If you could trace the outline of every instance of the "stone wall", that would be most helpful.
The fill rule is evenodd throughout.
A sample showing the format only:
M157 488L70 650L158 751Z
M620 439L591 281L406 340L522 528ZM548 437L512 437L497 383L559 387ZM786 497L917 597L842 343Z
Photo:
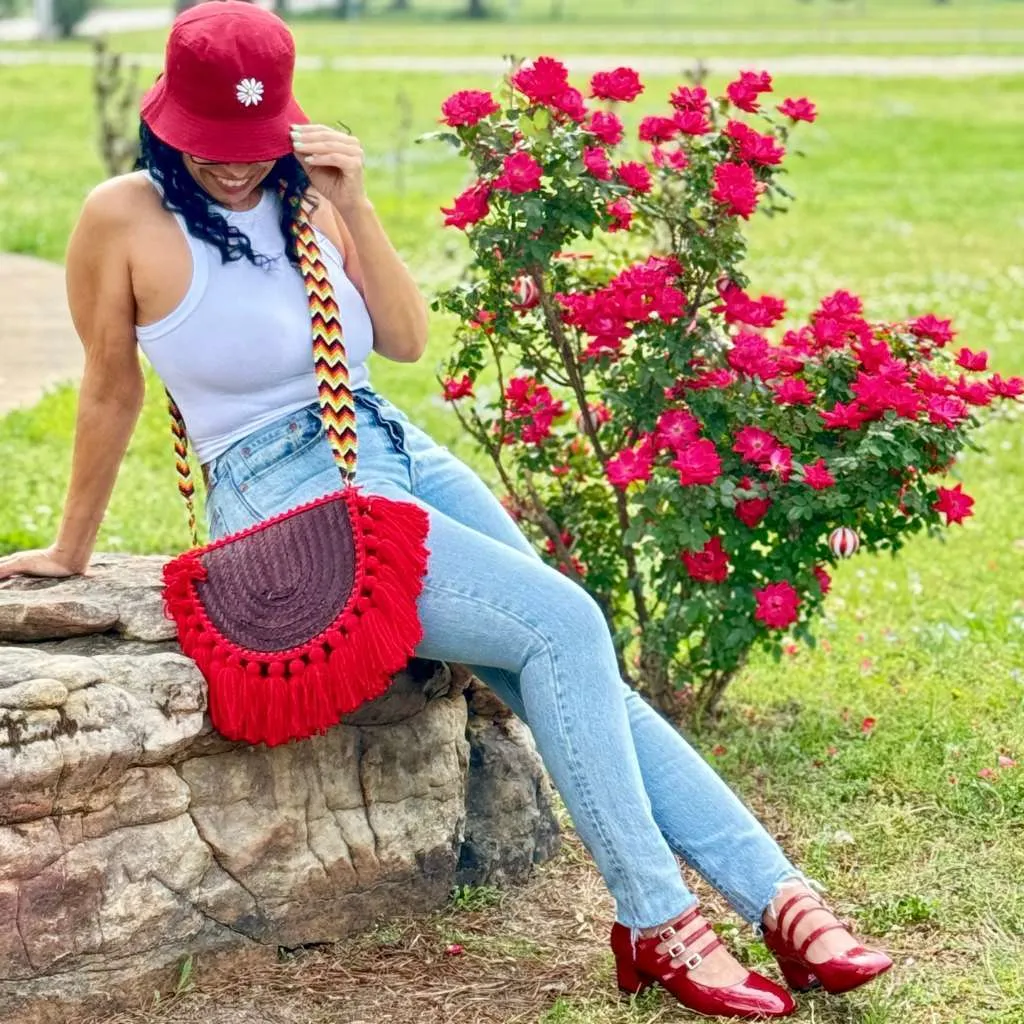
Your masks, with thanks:
M57 581L15 581L0 588L0 922L0 1020L62 1021L72 1001L109 1006L170 983L183 956L239 954L337 940L391 916L432 910L445 902L453 884L517 883L559 847L549 788L527 729L460 668L414 661L384 696L351 715L325 736L272 749L228 742L212 731L205 715L205 684L192 662L179 653L160 603L160 559L106 556L94 560L92 577Z

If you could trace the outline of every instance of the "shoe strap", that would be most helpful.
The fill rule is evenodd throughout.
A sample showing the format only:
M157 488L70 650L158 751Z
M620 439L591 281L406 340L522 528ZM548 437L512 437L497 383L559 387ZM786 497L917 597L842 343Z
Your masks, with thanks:
M838 930L846 930L842 923L837 922L832 924L823 926L812 932L802 943L799 952L799 956L806 959L806 954L811 945L819 938L823 935L831 931Z
M795 914L787 925L788 936L784 939L790 946L794 945L796 929L800 922L807 916L824 909L822 906L815 906L802 909Z
M679 957L686 956L683 966L689 971L698 966L707 955L722 944L716 935L700 952L691 952L697 940L714 931L712 925L706 922L687 937L685 942L679 937L677 929L672 929L674 941L664 936L669 929L665 929L659 935L660 940L670 943L666 952L660 955L660 959L670 961Z
M678 944L678 948L674 947L675 953L670 949L668 956L669 961L680 956L686 957L681 967L689 972L699 966L708 955L723 945L720 939L716 936L699 951L692 952L692 945L688 947Z
M819 905L814 908L808 908L796 917L796 921L813 909L824 909L824 905L819 898L810 892L796 894L788 899L776 915L776 928L780 937L791 944L792 940L786 936L787 930L792 937L792 930L796 922L791 925L786 923L786 918L795 905L806 899L812 899Z
M667 925L658 932L656 937L661 941L670 941L675 938L677 933L680 929L684 928L700 915L700 907L696 905L672 924Z

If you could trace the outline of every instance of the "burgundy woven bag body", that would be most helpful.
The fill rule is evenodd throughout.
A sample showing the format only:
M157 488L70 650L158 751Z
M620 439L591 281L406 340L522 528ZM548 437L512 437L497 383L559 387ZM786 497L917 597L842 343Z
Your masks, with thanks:
M355 416L339 312L312 226L303 215L294 230L311 315L313 353L323 425L340 473L340 490L201 547L198 543L185 426L178 407L170 400L180 490L186 501L194 547L164 566L164 601L167 614L174 619L183 653L194 659L209 686L209 714L214 727L227 738L271 746L325 732L345 714L383 693L411 657L423 634L416 605L426 575L428 518L421 506L362 493L354 483L358 449Z

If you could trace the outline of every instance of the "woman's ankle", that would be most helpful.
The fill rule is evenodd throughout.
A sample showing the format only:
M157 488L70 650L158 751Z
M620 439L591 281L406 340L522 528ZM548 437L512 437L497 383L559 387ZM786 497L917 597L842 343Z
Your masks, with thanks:
M651 938L656 936L667 927L677 931L688 916L692 918L683 929L695 923L700 914L697 905L693 904L658 926L643 928L639 929L639 936L645 938Z
M795 896L805 896L821 903L821 898L808 884L801 879L796 878L786 880L778 885L773 896L762 914L762 925L769 930L774 930L778 922L778 916L785 904Z

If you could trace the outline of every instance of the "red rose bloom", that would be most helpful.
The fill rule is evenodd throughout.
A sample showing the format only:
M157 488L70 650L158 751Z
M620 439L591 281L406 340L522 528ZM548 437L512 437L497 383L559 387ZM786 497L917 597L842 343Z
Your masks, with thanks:
M549 103L559 98L568 87L568 71L564 64L554 58L543 56L534 61L523 64L512 77L512 85L535 103Z
M646 166L639 162L624 162L618 167L616 172L620 180L635 191L641 193L647 193L651 191L652 179L650 172Z
M792 452L790 448L781 446L771 452L765 462L759 467L778 476L784 481L788 481L792 473Z
M640 141L653 142L669 142L679 134L679 129L674 119L656 116L647 116L641 121L638 132Z
M540 186L543 169L530 154L523 152L506 155L503 164L503 173L495 182L495 188L508 191L514 194L522 194L538 190Z
M620 230L628 230L631 226L633 215L633 210L628 200L623 197L607 205L607 211L613 218L612 223L607 230L613 233Z
M938 318L933 314L927 314L910 321L907 326L910 333L919 338L930 340L940 348L953 340L955 333L952 329L950 319L943 320Z
M667 168L678 171L684 170L690 164L685 152L679 149L666 150L655 144L651 149L651 157L655 165L660 168Z
M815 490L822 490L834 486L836 481L829 471L824 458L819 458L814 464L805 465L804 470L803 482Z
M815 104L806 98L786 98L777 108L783 115L795 122L801 121L812 123L816 120L817 114Z
M623 490L636 481L645 481L650 479L653 463L653 446L646 439L635 448L625 449L609 460L605 468L606 476L613 486Z
M975 353L968 348L964 347L958 351L956 363L961 367L967 370L979 372L987 370L989 356L988 352L984 351Z
M723 133L736 143L736 152L739 159L763 165L776 165L780 163L786 151L770 136L760 134L743 122L733 120L728 123Z
M759 524L772 506L772 500L765 498L756 498L737 501L734 510L736 517L749 528L753 529Z
M607 111L596 111L591 114L587 124L587 131L594 135L604 143L613 146L618 144L624 139L624 130L622 122L614 113Z
M756 427L748 426L740 429L735 436L735 442L732 450L738 453L743 460L760 466L766 463L772 453L782 447L780 442L773 434Z
M947 525L954 523L962 523L967 518L973 515L974 499L962 491L962 484L958 484L954 489L938 487L938 500L931 506L945 516Z
M476 125L483 118L501 109L490 92L475 90L464 90L455 93L446 100L442 106L443 121L451 127Z
M676 457L670 465L679 471L680 484L684 486L713 484L721 474L721 461L713 442L707 439L701 439L688 444L676 451Z
M812 571L819 585L822 595L827 595L831 588L831 577L824 567L820 565L816 565Z
M679 87L670 98L671 105L681 112L705 112L709 106L709 100L706 88L702 86L693 87Z
M445 401L455 401L465 397L469 397L473 396L473 383L471 379L468 375L463 375L461 379L457 381L452 378L446 379L443 383L443 397Z
M584 149L583 161L587 171L594 177L600 180L610 180L613 175L612 165L605 150L599 147L588 147Z
M788 378L772 386L775 393L775 400L778 404L799 405L812 405L816 397L803 379Z
M691 579L702 582L723 582L727 578L729 567L729 558L723 547L721 538L713 537L697 552L687 550L681 553L681 558Z
M948 394L954 389L954 382L943 375L934 375L923 369L918 369L914 378L914 383L918 390L925 394L934 395L943 395Z
M764 623L769 629L784 629L797 620L800 598L793 585L786 580L765 585L765 587L754 591L757 607L755 618Z
M863 368L869 372L875 372L891 361L892 354L888 344L884 340L875 342L869 338L854 343L852 347L854 354Z
M753 171L747 164L723 163L716 166L714 172L714 188L712 192L712 198L726 206L727 213L748 219L755 209L758 201L757 182Z
M844 290L839 290L821 300L813 318L826 317L841 321L850 318L861 316L863 312L863 303L860 298Z
M1024 394L1024 378L1019 377L1003 378L998 374L993 374L987 382L990 392L994 395L1004 398L1017 398Z
M713 127L705 111L697 110L678 111L672 120L680 132L689 136L700 136L710 133Z
M572 87L568 87L552 100L550 105L556 110L566 115L572 120L578 123L584 120L588 112L584 99L580 91Z
M786 309L785 300L767 295L755 300L736 284L731 281L719 287L719 293L723 301L722 305L714 307L713 312L724 312L726 323L731 324L739 323L754 327L764 328L771 327L784 317Z
M445 216L445 226L452 226L463 230L483 219L489 213L489 202L490 186L484 182L479 182L456 197L451 208L441 208Z
M732 339L732 346L727 353L727 361L733 369L743 374L768 380L777 374L777 364L774 352L765 337L750 331L742 330Z
M703 390L724 389L736 381L736 374L725 368L719 368L699 373L696 377L680 381L677 386L681 388L684 393L687 389L698 391Z
M698 439L700 431L700 423L692 413L686 410L666 410L658 417L655 437L658 447L677 450L682 448Z
M978 406L986 406L990 404L993 396L986 382L981 380L969 381L962 375L955 384L955 393L968 404Z
M821 417L827 429L847 429L851 430L858 429L869 418L855 403L836 403L831 410L819 412Z
M961 398L945 395L931 395L927 401L926 409L930 422L942 425L951 429L966 419L969 413L966 403Z
M726 93L730 101L740 109L752 113L757 112L759 108L758 98L761 94L772 91L772 80L769 72L759 72L743 71L737 80L727 86Z
M624 67L619 67L613 71L596 73L591 80L591 93L595 98L625 102L631 102L644 91L644 87L640 81L638 73L632 69Z

